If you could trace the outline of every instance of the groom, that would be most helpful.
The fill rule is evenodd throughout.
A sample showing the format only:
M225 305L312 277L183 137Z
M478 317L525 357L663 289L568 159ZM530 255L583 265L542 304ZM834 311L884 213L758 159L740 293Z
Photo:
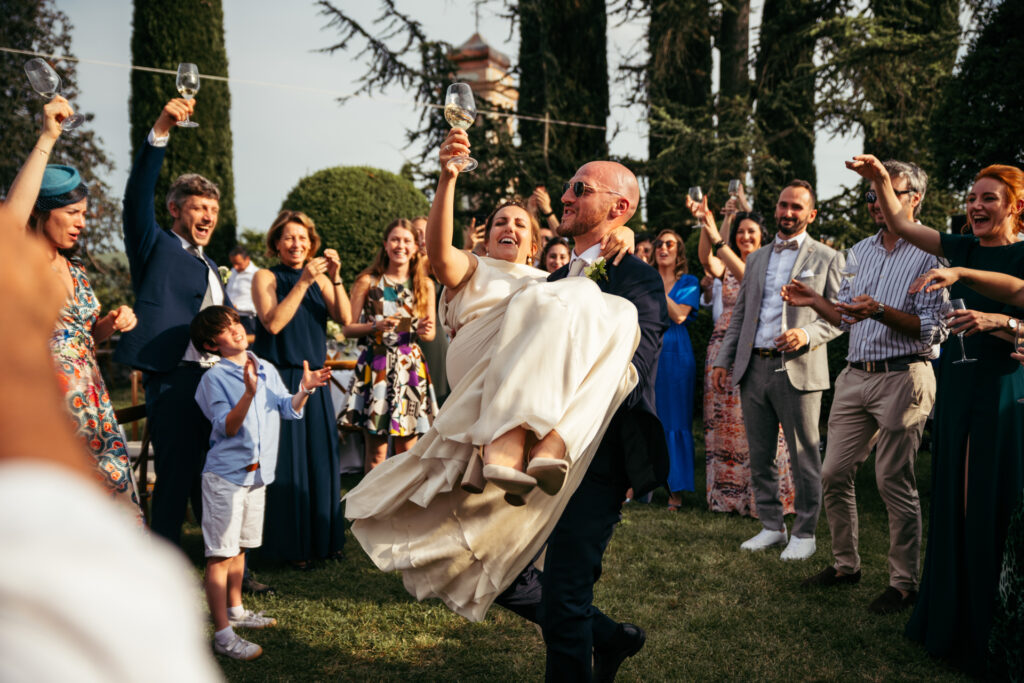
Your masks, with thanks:
M641 649L646 636L640 627L616 622L592 605L594 583L600 577L602 557L618 519L627 488L632 487L638 497L667 481L668 461L663 429L655 414L654 383L663 334L668 326L666 297L659 273L630 254L618 265L598 261L601 239L614 228L624 225L638 207L639 190L636 178L627 168L615 162L595 161L582 166L566 185L562 196L563 214L558 234L576 240L570 263L549 276L549 280L582 275L593 278L603 292L623 297L637 307L641 339L632 361L639 375L639 383L616 412L589 467L548 541L537 620L542 626L547 652L546 681L612 681L621 662ZM497 602L530 619L536 599L536 588L536 578L528 570Z

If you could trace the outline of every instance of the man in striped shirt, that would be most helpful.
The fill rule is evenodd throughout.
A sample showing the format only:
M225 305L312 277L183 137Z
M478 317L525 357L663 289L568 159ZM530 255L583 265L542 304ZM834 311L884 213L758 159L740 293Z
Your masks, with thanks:
M947 334L940 320L940 307L949 297L946 289L912 295L907 292L915 278L938 265L937 259L888 231L874 190L864 194L879 232L850 248L836 305L795 280L783 293L790 305L810 305L822 316L849 333L848 365L835 382L835 395L829 419L827 447L822 472L825 509L830 528L835 563L803 582L805 586L833 586L857 583L861 577L854 479L857 467L867 460L876 434L876 481L889 515L889 586L868 608L877 614L895 613L912 606L917 594L922 526L914 463L925 422L935 398L935 377L929 360L938 356L939 346ZM907 218L918 216L927 186L927 175L917 165L890 160L884 163Z

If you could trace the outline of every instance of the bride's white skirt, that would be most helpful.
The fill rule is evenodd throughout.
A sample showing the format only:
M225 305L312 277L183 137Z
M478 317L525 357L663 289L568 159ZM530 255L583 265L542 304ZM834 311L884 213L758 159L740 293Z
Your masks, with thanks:
M569 278L561 281L532 283L459 330L449 348L447 366L453 389L432 427L411 449L382 463L345 497L346 511L355 537L380 570L402 572L405 588L418 599L439 597L455 612L475 621L482 619L491 603L515 578L541 548L581 480L616 409L636 384L638 378L630 362L639 340L636 308L625 299L603 293L587 278ZM520 508L505 503L503 490L489 484L481 495L462 492L460 482L474 448L522 424L542 437L554 428L567 444L567 454L572 461L565 486L555 497L534 489Z

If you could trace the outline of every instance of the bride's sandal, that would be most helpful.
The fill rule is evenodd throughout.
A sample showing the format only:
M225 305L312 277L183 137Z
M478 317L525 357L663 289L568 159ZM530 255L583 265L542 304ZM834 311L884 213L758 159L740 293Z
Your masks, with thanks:
M466 492L472 494L479 494L483 492L486 482L483 473L483 446L474 446L473 451L468 463L461 482L461 488Z
M569 461L565 458L566 450L565 443L557 432L552 430L531 449L531 457L525 472L537 479L537 486L545 493L552 496L558 493L564 485L569 465ZM559 457L547 457L547 455L556 455ZM535 457L534 452L538 453Z
M569 465L568 460L542 457L536 457L529 462L526 472L536 479L538 488L548 495L555 495L560 491L565 481Z

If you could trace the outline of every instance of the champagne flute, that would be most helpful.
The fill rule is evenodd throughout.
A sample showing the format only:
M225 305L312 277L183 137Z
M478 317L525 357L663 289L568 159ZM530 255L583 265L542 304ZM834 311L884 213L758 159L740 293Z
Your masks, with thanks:
M780 367L775 370L775 372L779 373L787 371L785 351L780 351ZM782 323L783 333L786 329L787 322L786 319L788 307L785 298L782 301ZM801 274L793 277L792 279L802 282L808 280L814 276L814 274Z
M728 187L728 193L732 199L736 199L741 188L741 179L730 179Z
M24 68L29 81L36 93L48 100L52 100L61 91L62 81L56 71L44 60L40 58L32 58L25 63ZM77 128L85 121L85 116L75 113L61 121L61 130L68 131Z
M474 122L477 114L473 93L469 85L465 83L452 83L446 92L444 114L446 120L452 127L464 130L468 129ZM477 168L478 162L467 155L454 157L448 161L448 166L462 172L469 172Z
M948 318L957 310L962 310L966 308L964 300L961 297L956 299L951 299L942 305L941 311L944 318ZM953 364L964 364L976 362L978 359L971 358L967 358L964 345L964 333L960 331L957 335L961 349L961 359L953 361Z
M181 63L178 65L176 85L179 94L185 99L190 100L198 93L200 86L200 80L198 68L194 63ZM191 121L187 114L185 121L178 121L177 125L181 127L190 128L199 127L198 123Z

